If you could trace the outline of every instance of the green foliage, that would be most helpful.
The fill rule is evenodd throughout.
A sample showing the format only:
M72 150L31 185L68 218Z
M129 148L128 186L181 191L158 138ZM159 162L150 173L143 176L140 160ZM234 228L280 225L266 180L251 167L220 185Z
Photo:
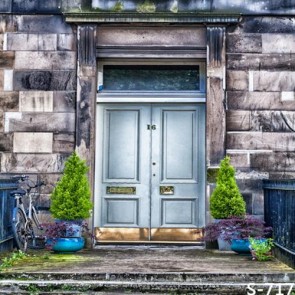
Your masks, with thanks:
M5 269L13 266L16 262L21 260L25 258L28 255L26 254L20 250L16 252L15 252L10 256L12 257L5 257L0 265L0 271L4 270Z
M144 13L152 13L156 11L156 5L152 2L149 0L145 0L142 4L138 4L137 8L137 12Z
M234 167L230 163L230 157L226 156L221 162L220 168L217 175L217 185L211 196L210 201L210 207L211 215L216 219L224 219L232 216L236 216L241 217L245 215L246 211L246 205L240 192L235 179L235 171Z
M112 11L117 12L121 12L124 8L124 3L123 5L122 1L117 1L112 9Z
M264 239L257 239L250 237L249 239L251 250L252 256L254 260L262 261L266 261L271 259L272 258L271 254L271 250L274 245L273 240L272 238Z
M88 170L86 163L80 159L75 151L67 160L65 164L65 167L62 178L59 180L56 186L51 195L51 202L50 211L54 218L65 220L81 220L89 217L92 206L90 199L91 194L89 182L86 174Z

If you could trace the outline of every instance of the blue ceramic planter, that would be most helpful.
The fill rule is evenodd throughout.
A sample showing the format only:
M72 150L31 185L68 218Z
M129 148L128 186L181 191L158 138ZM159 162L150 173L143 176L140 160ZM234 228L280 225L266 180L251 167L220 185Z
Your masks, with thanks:
M47 246L51 247L54 252L64 252L62 253L69 252L76 252L84 248L85 242L84 238L80 237L72 237L70 238L64 237L62 238L57 238L56 240L48 239L46 243L48 245Z
M231 250L239 254L250 254L250 247L249 249L250 243L248 239L233 239L231 245Z

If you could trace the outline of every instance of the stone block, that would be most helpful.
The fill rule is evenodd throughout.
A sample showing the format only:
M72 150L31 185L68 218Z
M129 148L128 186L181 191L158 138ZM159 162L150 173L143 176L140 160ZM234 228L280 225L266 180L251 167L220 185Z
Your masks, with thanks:
M76 42L75 35L73 34L58 34L57 39L57 50L66 51L75 51L76 49Z
M69 34L73 33L73 30L71 25L65 22L63 16L59 15L22 15L17 18L17 24L18 30L19 32L36 33L65 33Z
M227 91L227 106L229 110L289 110L294 110L294 101L287 99L294 97L294 92L281 93L279 92L256 92L234 91Z
M38 50L38 34L18 33L7 33L6 36L6 50L23 51Z
M60 133L58 134L54 134L53 141L53 152L56 153L71 153L74 151L75 147L75 138L74 134L64 134Z
M249 158L249 154L248 151L233 151L227 150L226 152L229 157L230 155L231 163L236 169L250 168Z
M234 53L261 53L262 51L262 39L261 34L244 34L238 33L240 34L227 34L227 52Z
M2 92L4 91L0 92L0 109L4 111L18 111L19 109L19 96L18 92Z
M57 48L57 34L39 34L38 37L38 50L43 51L55 51Z
M67 52L44 52L17 51L15 54L15 69L49 70L68 70L76 68L76 53L67 51Z
M28 12L36 12L38 7L38 0L13 0L12 2L13 7L12 5L13 12L23 13Z
M64 165L65 156L58 154L20 154L2 153L1 162L1 172L6 173L25 173L23 174L30 173L59 173L63 171Z
M290 54L291 53L295 53L295 37L294 33L292 34L263 34L262 37L262 52L265 53L286 53Z
M259 153L251 154L250 157L251 168L259 171L274 172L278 173L279 172L283 173L290 172L295 172L295 155L293 151L291 152L285 152L263 153Z
M266 70L275 71L273 70L282 71L292 71L295 67L295 54L279 54L276 53L272 54L227 54L227 69L234 70L255 70L257 71Z
M4 78L4 71L0 69L0 91L3 90Z
M13 138L12 134L6 134L0 133L0 151L3 152L11 152L12 150L13 145L11 144L13 143L12 138Z
M279 34L295 33L294 19L293 18L283 17L279 17L265 16L263 17L248 17L244 18L243 25L243 31L246 33L281 33ZM274 1L278 3L280 2L278 1Z
M6 91L13 91L13 70L11 70L5 69L4 72L4 77L3 90Z
M248 72L246 71L236 71L228 70L227 73L227 89L230 90L247 90L248 88Z
M253 214L256 215L264 215L264 195L262 190L260 193L254 193L253 196Z
M5 132L56 132L71 133L75 131L75 113L12 113L15 114L10 116L5 117Z
M295 134L292 132L288 133L268 132L240 132L242 133L237 132L231 133L233 132L228 132L226 141L228 149L247 150L260 150L283 151L289 151L294 150L295 140Z
M19 108L20 112L52 112L53 110L53 92L51 91L20 91L19 94L19 104L20 104Z
M283 102L288 101L292 102L292 104L294 103L295 99L295 93L294 91L290 91L288 92L284 91L282 92L281 93L281 101Z
M278 71L274 72L264 71L257 71L253 72L253 90L256 91L272 91L276 92L287 91L294 91L295 79L295 72L293 71Z
M13 145L13 152L16 153L52 153L53 147L53 134L51 133L44 133L38 132L40 133L24 132L15 132L14 134Z
M15 56L14 52L10 51L0 51L0 68L13 68L14 64L14 60Z
M248 111L239 111L241 110L233 111L229 110L226 114L226 125L227 131L249 131L251 128L250 120L251 118L251 113Z
M14 89L19 91L24 90L41 90L50 91L48 90L57 91L71 91L76 90L77 85L76 76L76 71L14 71ZM1 69L0 71L0 79L1 77Z
M75 112L76 106L76 92L70 91L72 92L60 91L55 91L53 94L53 111L56 112L67 112L67 113L71 112Z
M1 0L0 5L0 9L1 13L6 13L11 12L11 4L12 0Z

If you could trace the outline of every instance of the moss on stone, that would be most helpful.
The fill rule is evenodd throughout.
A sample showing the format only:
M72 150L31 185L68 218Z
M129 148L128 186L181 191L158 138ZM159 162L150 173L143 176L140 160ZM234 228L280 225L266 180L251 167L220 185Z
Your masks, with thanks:
M117 1L115 5L112 7L111 11L114 12L120 12L124 10L124 5L122 1Z
M137 12L142 13L154 13L156 10L156 5L152 2L148 0L145 0L142 4L138 4L137 7Z
M217 177L217 176L219 169L218 167L214 168L208 168L207 171L207 182L212 183L216 183Z

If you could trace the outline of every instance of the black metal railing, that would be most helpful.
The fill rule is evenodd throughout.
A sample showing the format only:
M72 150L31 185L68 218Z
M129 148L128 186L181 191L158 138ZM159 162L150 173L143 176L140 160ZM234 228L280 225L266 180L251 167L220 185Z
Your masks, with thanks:
M274 241L276 246L274 251L277 258L294 268L295 268L295 180L264 180L263 185L264 189L265 220L268 225L273 227L273 233Z
M0 251L7 250L11 250L13 246L12 222L12 215L14 203L14 199L10 195L10 191L17 189L17 184L13 180L9 179L0 179Z

